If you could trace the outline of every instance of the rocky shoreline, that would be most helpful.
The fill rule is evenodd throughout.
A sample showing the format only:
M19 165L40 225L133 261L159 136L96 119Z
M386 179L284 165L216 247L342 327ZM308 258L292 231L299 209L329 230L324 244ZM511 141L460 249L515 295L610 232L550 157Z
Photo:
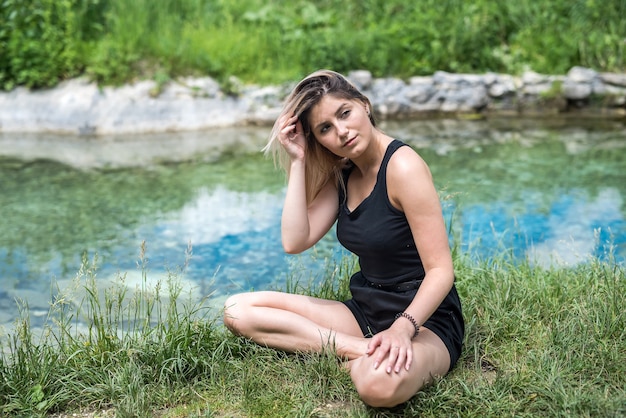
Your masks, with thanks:
M52 89L32 91L25 88L17 88L9 92L0 92L0 133L53 133L86 136L197 131L214 128L272 124L278 114L282 101L293 85L265 86L246 86L233 79L228 93L211 77L183 78L163 84L148 80L120 87L101 87L84 78L68 80ZM413 119L437 117L556 116L626 118L626 73L600 73L588 68L574 67L565 75L544 75L529 71L519 76L490 73L480 75L437 72L430 76L413 77L407 80L395 78L374 78L368 70L351 71L348 76L371 100L376 116L382 119Z

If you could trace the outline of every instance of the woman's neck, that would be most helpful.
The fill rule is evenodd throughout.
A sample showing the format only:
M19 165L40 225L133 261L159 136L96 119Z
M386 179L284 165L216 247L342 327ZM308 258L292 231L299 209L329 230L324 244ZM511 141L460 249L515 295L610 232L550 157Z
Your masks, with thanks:
M387 148L393 139L379 130L375 129L373 131L373 136L367 148L359 157L352 160L355 166L361 173L364 178L371 174L377 174L379 168Z

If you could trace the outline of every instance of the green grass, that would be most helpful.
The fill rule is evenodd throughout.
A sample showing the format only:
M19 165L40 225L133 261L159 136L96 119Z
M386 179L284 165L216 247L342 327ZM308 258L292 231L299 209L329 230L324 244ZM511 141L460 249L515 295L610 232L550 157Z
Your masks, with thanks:
M438 70L457 72L503 72L516 74L529 68L537 72L563 74L576 64L607 72L625 69L626 3L622 0L546 0L541 2L526 0L511 2L488 0L365 0L297 0L288 2L283 0L40 0L28 2L5 0L0 6L0 57L0 88L9 90L18 85L45 87L67 78L85 74L103 84L120 84L139 78L165 79L185 75L210 75L225 83L232 74L247 82L268 83L291 82L319 68L329 68L342 72L367 68L376 76L408 76L430 74Z
M3 335L0 362L0 415L5 416L42 416L79 411L108 411L97 416L142 417L293 417L500 416L626 416L626 279L623 266L611 261L594 261L574 267L544 268L509 261L507 256L486 261L472 261L456 256L457 284L464 305L467 333L463 355L451 374L428 387L405 404L393 409L371 409L360 401L347 373L332 353L290 355L261 347L227 333L219 321L219 311L209 308L211 296L194 304L178 283L185 270L173 271L165 282L151 287L146 260L140 259L144 280L139 289L128 289L121 274L119 282L104 289L97 283L97 260L86 260L77 275L74 288L60 291L51 302L52 310L44 330L37 333L30 327L26 305L12 335ZM293 278L286 290L341 299L347 295L347 280L355 260L347 259L338 265L329 265L327 278L315 284Z

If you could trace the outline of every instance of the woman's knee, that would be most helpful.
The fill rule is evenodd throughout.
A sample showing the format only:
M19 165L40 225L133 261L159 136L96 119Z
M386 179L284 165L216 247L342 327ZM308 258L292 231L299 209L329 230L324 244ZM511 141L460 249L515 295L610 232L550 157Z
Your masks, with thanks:
M271 306L271 300L272 296L271 292L263 291L259 292L250 292L235 294L228 297L224 304L223 315L223 321L226 327L236 334L241 335L248 335L258 315L257 309L264 307Z
M381 378L363 379L359 382L355 381L355 386L360 397L367 405L374 407L393 407L406 401L413 395L403 397L400 383L401 379L397 376L379 376Z
M410 373L404 371L397 373L388 373L382 368L374 369L372 361L368 357L364 357L355 360L351 367L351 377L357 391L363 402L373 407L393 407L406 401L412 397L417 391L420 388L412 382L407 381Z
M236 294L227 298L224 304L223 313L223 321L225 326L234 333L241 334L241 326L245 321L246 312L250 306L248 299L247 294Z

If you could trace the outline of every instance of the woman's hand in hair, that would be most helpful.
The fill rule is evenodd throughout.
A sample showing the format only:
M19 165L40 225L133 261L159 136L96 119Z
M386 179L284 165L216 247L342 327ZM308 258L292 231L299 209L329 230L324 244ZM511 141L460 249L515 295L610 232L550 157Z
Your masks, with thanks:
M281 117L280 122L280 129L278 137L281 144L289 156L293 160L303 160L306 152L306 142L303 130L302 124L296 115L289 117L286 115Z

